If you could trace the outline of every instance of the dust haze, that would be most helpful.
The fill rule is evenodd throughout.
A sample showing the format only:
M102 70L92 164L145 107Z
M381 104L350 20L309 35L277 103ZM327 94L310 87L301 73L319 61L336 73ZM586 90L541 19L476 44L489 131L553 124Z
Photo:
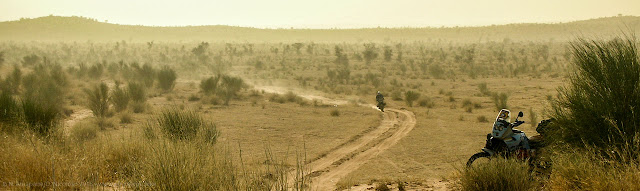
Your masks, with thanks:
M89 2L9 1L0 8L0 151L0 189L216 190L604 190L636 190L640 169L638 140L640 103L640 69L636 35L640 28L640 3L620 0L603 4L595 1L531 2L496 1L447 3L423 1L355 1L301 2L295 1L183 2ZM499 136L504 121L508 136ZM507 109L511 117L500 116Z

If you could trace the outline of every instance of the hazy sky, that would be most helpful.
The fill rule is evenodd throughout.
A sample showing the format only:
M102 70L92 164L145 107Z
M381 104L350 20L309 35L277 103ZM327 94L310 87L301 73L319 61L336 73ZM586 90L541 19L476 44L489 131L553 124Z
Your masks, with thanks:
M245 26L264 28L334 28L386 27L463 26L475 26L496 24L542 22L563 22L610 16L614 16L618 14L640 16L640 0L442 0L438 1L432 0L178 0L174 1L162 0L0 0L0 21L16 20L22 17L32 18L50 15L69 16L83 16L113 23L124 24L166 26L205 25L222 25Z

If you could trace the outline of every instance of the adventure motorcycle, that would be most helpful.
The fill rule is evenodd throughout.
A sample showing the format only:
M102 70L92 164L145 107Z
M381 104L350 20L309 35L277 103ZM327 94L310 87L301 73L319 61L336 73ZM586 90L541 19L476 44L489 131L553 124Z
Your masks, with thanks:
M476 153L469 158L467 165L469 168L476 159L485 157L489 159L494 156L498 156L507 158L512 157L516 157L523 160L530 159L534 159L536 156L536 151L543 147L543 136L547 127L551 123L552 119L543 120L538 123L536 130L540 135L531 137L527 137L524 132L513 128L526 122L518 120L518 118L523 116L522 112L519 113L514 123L510 123L502 118L508 118L508 114L504 115L503 111L510 112L507 110L502 110L494 124L493 131L491 134L487 134L487 137L485 145L481 152Z
M379 109L383 112L384 112L384 108L386 105L386 103L382 102L378 102L377 107Z

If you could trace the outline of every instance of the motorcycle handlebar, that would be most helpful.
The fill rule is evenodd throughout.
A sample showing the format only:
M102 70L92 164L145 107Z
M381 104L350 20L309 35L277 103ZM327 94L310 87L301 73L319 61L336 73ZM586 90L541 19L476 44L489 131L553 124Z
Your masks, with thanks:
M515 127L516 127L526 122L524 121L518 121L514 122L512 126Z

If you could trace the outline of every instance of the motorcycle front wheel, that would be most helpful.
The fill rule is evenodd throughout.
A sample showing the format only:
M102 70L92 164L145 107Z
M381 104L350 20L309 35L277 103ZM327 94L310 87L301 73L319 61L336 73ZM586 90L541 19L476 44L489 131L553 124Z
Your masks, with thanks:
M482 151L484 152L479 152L471 156L466 165L468 166L466 167L471 167L472 163L477 159L485 157L488 158L491 156L489 153Z

